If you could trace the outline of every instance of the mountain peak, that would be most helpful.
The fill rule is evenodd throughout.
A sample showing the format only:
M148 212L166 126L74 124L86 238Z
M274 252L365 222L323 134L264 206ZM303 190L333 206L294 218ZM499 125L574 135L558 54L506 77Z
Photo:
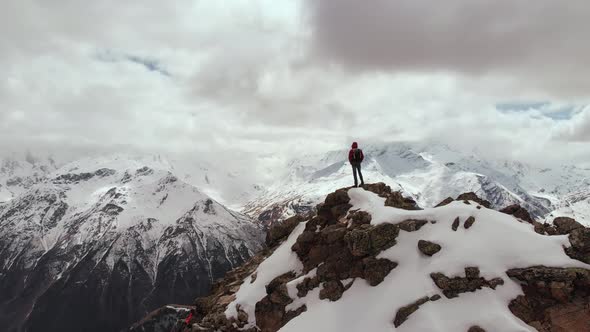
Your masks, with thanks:
M579 300L587 304L585 288L590 286L590 257L584 249L590 242L590 229L566 220L555 224L569 237L538 234L530 222L482 206L479 198L472 193L442 206L421 210L406 210L387 206L388 195L382 184L364 188L341 189L328 195L316 214L284 222L287 231L277 231L274 247L228 275L208 297L197 300L189 325L202 329L230 331L343 331L458 331L531 330L538 325L556 329L586 324L588 314L577 316L569 313ZM561 313L564 317L551 316L548 312ZM552 291L559 283L561 292Z

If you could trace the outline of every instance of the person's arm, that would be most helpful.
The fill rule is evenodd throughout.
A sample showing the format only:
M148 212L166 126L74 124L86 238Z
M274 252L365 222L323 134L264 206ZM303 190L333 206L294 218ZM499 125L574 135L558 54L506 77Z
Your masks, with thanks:
M353 149L349 150L348 159L351 164L352 162L353 154L353 150L351 150Z
M364 155L362 150L360 150L361 158L361 163L364 159Z

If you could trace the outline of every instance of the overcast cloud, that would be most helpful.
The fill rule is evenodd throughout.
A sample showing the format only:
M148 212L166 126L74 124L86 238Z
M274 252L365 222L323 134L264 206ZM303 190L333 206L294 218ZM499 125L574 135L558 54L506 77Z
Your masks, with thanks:
M5 71L0 78L0 148L4 151L24 149L68 152L73 155L128 150L149 152L214 153L215 158L254 159L263 163L305 152L314 152L347 147L350 141L440 140L462 148L484 147L491 156L524 159L528 161L589 162L587 143L590 139L590 65L590 43L586 42L590 24L590 4L586 1L447 1L385 1L327 0L143 1L6 0L0 6L0 29L4 32L0 45L0 63Z

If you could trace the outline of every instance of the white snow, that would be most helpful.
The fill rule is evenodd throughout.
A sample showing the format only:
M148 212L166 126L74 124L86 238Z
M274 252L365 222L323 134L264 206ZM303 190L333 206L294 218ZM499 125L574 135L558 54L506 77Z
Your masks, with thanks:
M416 232L401 231L396 245L380 254L378 258L387 258L400 264L378 286L372 287L364 280L358 279L339 301L318 300L319 288L312 291L303 299L296 299L288 308L293 310L305 304L308 310L285 325L280 331L320 331L325 332L358 331L385 332L396 331L428 332L466 331L471 325L478 325L489 331L535 331L518 319L508 309L508 303L522 292L518 283L508 278L505 273L508 269L541 265L553 267L590 267L565 255L563 247L568 245L567 236L543 236L534 232L531 225L519 222L513 217L485 208L477 209L475 201L468 205L462 202L454 202L444 207L415 211L407 211L384 206L384 199L370 192L359 189L350 189L349 194L354 209L361 209L372 214L372 224L400 222L409 218L435 220L436 224L428 223ZM485 288L472 293L464 293L453 299L446 299L430 277L431 272L440 272L450 277L464 275L464 267L478 266L482 276L488 279L500 277L505 283L494 290ZM242 287L256 296L245 296L241 289L237 302L244 307L248 306L250 317L255 303L265 295L263 281L266 285L270 280L292 268L285 257L293 255L289 249L303 228L299 228L269 264L262 263L259 270L264 272L264 279L250 286L247 280ZM411 303L422 297L436 294L443 296L439 301L426 303L398 328L394 327L393 320L398 309ZM441 245L443 249L432 257L426 257L417 250L417 242L421 239L433 241ZM463 223L471 215L477 220L470 229L465 229ZM450 229L455 217L460 217L461 223L457 232ZM237 314L229 309L227 313Z
M301 273L303 266L296 254L291 249L292 245L296 242L298 236L302 233L305 228L306 223L300 223L293 231L288 238L275 250L273 254L262 262L256 270L256 279L252 283L252 275L245 280L236 294L236 298L233 302L229 304L225 313L227 317L233 317L237 318L238 313L237 309L239 305L248 315L249 321L248 327L256 325L255 312L255 304L266 296L266 286L276 277L288 272L292 271L297 274Z

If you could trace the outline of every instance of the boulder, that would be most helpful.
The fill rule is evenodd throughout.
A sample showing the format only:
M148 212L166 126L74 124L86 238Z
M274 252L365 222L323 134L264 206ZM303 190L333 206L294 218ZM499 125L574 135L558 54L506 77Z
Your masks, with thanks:
M457 231L458 227L459 227L460 221L459 217L456 217L456 218L452 224L452 229L453 231Z
M419 230L420 228L428 223L428 221L424 220L419 220L409 219L411 220L406 220L396 225L402 230L409 232L413 232Z
M423 240L419 240L418 245L418 249L424 254L428 256L432 256L441 250L441 246L435 243L429 241Z
M581 261L590 264L590 228L578 228L571 231L569 235L569 241L572 247L566 248L566 252L570 257Z
M465 227L463 228L468 229L475 223L476 219L472 216L471 216L465 221L464 226Z

